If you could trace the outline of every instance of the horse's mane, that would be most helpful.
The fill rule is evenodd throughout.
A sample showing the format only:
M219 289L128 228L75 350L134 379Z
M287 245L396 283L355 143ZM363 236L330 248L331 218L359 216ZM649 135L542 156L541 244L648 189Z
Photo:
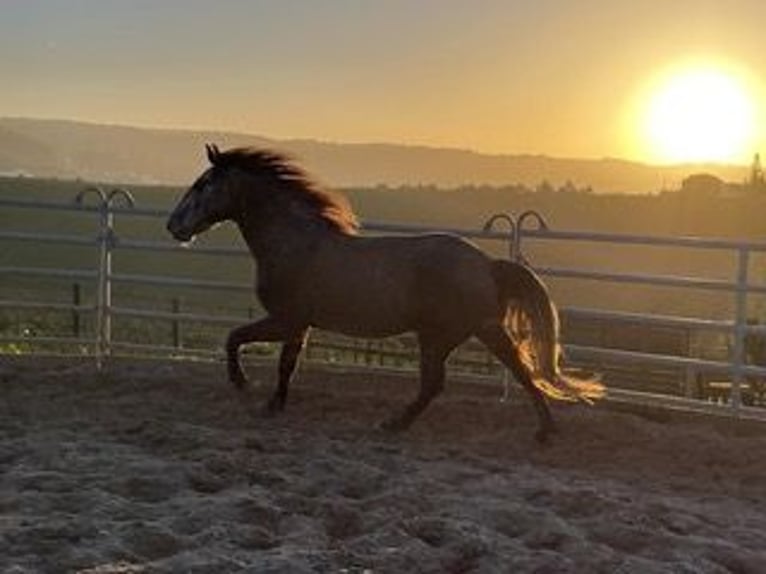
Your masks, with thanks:
M235 148L225 151L217 152L212 160L215 167L235 167L260 177L272 178L279 184L282 192L290 195L289 199L320 218L333 229L345 234L354 234L358 228L358 221L345 197L322 188L301 168L295 164L289 156L270 150L250 148Z

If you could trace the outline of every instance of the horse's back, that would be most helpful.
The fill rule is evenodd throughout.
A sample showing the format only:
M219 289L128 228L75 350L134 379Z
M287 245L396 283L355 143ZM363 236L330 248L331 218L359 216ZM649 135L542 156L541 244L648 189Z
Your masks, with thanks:
M425 235L423 250L417 264L417 275L415 289L419 310L419 322L423 325L432 325L438 329L450 325L465 325L483 321L497 315L498 305L497 288L491 272L491 259L473 244L457 236L446 234Z
M456 236L447 234L386 237L346 237L326 243L318 253L311 270L312 322L317 326L357 335L379 336L420 329L426 324L440 329L445 323L458 324L462 319L474 321L476 316L484 316L497 312L497 294L490 270L490 259L472 244Z

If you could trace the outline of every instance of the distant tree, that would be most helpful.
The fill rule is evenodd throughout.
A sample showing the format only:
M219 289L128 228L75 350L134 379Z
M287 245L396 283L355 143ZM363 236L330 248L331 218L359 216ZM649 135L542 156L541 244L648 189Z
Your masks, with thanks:
M567 180L559 189L558 191L562 193L576 193L578 190L571 180Z
M756 153L752 162L750 176L748 184L751 190L758 191L766 190L766 179L764 176L764 172L762 167L759 153Z
M542 194L550 194L555 192L554 186L546 179L541 182L536 188L535 192Z
M708 197L718 195L723 191L726 185L724 181L717 176L707 173L699 173L688 176L684 179L681 186L681 193L688 195L697 197L704 196Z

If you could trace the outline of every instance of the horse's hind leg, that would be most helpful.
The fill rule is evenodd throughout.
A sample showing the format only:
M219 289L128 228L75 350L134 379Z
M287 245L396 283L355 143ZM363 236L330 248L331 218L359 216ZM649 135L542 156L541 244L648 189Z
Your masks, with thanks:
M546 441L550 433L555 432L555 425L545 398L541 390L536 387L528 370L522 362L512 340L501 323L485 325L475 335L512 373L517 380L530 395L537 413L539 422L539 428L535 435L536 439L541 443Z
M421 336L419 340L420 344L420 389L416 399L407 406L402 413L386 421L381 425L385 430L398 431L406 430L438 394L443 390L445 377L445 361L456 344L448 344Z
M273 412L283 410L287 399L288 389L296 367L300 354L304 347L308 336L308 329L294 338L283 343L280 354L278 373L278 383L274 393L268 403L267 408L268 412Z

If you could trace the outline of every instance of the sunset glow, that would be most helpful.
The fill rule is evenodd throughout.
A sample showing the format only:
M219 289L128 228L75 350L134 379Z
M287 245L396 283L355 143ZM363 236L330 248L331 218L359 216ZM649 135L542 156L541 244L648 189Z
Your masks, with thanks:
M741 162L755 151L757 119L754 98L744 81L732 73L714 67L694 67L674 72L662 78L648 95L643 112L639 116L641 134L646 155L654 161L662 163L689 162Z
M687 1L649 3L584 1L517 2L486 0L478 5L464 0L360 2L349 0L305 0L264 2L181 0L112 0L60 2L31 0L5 3L0 25L0 77L6 78L0 100L0 118L48 118L137 127L251 134L277 140L315 140L340 143L384 143L453 148L495 155L536 155L583 159L615 158L646 163L723 162L747 167L756 153L766 154L766 50L762 49L766 1L742 0L736 3Z

